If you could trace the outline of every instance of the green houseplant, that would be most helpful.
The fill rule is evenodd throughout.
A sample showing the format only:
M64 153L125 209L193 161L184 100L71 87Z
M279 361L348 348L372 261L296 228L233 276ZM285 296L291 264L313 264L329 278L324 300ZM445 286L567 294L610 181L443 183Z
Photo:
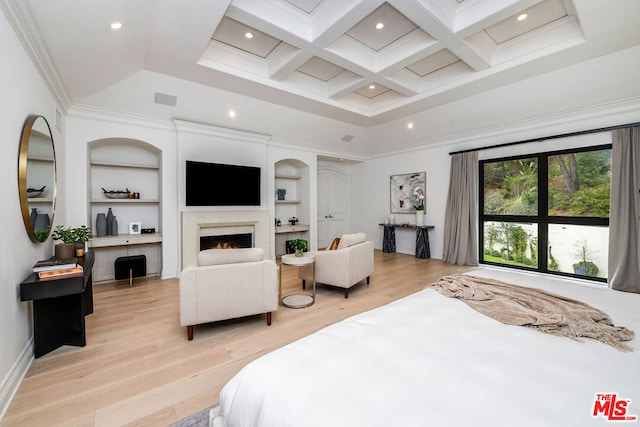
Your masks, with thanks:
M308 249L307 241L303 239L295 239L290 241L289 240L289 245L292 250L295 251L295 256L303 256L303 252Z
M52 240L60 240L62 243L55 246L55 254L56 258L69 258L74 256L84 256L85 243L93 237L90 229L84 225L75 228L58 225L54 230L52 234Z

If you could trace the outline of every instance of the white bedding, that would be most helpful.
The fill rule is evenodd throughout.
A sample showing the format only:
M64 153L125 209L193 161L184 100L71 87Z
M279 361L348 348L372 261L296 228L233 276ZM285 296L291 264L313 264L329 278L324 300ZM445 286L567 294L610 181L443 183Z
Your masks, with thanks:
M640 416L640 320L640 295L613 291L601 286L578 285L569 281L500 270L480 269L471 274L544 289L583 301L609 314L615 324L636 331L636 339L628 342L636 351L624 353L604 344L590 340L583 343L541 333L530 328L504 325L475 311L459 300L444 297L433 290L425 290L375 310L352 317L266 355L244 367L221 391L219 411L212 415L212 425L232 427L395 426L571 426L610 425L602 416L592 417L596 393L618 393L618 399L631 399L627 414Z

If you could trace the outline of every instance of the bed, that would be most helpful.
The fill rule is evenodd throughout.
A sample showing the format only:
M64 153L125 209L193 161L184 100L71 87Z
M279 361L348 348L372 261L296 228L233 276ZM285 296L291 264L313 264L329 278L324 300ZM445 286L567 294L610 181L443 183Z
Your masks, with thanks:
M593 417L596 394L613 395L626 403L624 417L640 416L640 348L638 337L626 343L635 351L625 352L593 340L579 341L545 334L527 327L506 325L481 314L455 298L447 298L430 288L387 305L352 317L263 356L244 367L221 391L220 404L209 416L213 427L358 426L575 426L610 425L602 401ZM609 314L615 324L640 332L640 295L613 291L606 287L495 269L478 269L470 274L542 289L585 302Z

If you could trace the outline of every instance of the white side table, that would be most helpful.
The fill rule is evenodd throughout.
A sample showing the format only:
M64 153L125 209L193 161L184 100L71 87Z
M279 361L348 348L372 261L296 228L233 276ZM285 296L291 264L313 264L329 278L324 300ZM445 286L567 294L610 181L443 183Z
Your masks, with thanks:
M293 254L283 255L281 258L281 263L279 271L279 292L282 296L282 269L284 265L289 265L298 267L312 264L313 279L312 294L300 293L292 294L282 297L281 300L282 305L289 308L304 308L313 305L315 301L315 256L311 254L306 253L302 256L296 256Z

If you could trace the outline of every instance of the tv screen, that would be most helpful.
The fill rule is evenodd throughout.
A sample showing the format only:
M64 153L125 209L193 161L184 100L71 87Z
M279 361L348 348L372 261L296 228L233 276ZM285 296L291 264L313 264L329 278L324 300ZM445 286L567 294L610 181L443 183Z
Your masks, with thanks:
M186 165L186 206L260 206L260 197L260 167L243 166L192 161L187 160Z

